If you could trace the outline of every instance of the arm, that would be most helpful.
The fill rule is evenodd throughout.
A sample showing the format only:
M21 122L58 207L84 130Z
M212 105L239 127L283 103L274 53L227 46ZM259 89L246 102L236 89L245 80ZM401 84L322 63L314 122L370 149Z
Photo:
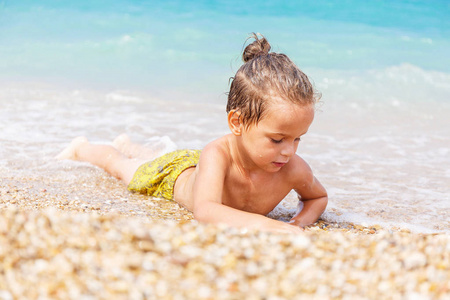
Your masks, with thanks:
M328 196L323 196L325 197L315 198L317 199L299 200L303 202L303 209L297 211L293 218L290 220L290 224L296 225L302 227L309 225L316 222L321 215L325 210L328 200Z
M290 225L290 224L268 218L262 215L242 211L222 204L209 201L205 201L202 206L197 207L194 211L194 215L195 219L201 222L217 224L225 224L233 227L253 229L264 231L284 233L300 233L302 230L298 227Z
M202 152L197 168L196 180L194 184L194 204L193 211L195 219L201 222L217 224L226 224L235 227L263 230L264 231L300 233L301 229L286 223L268 218L264 216L239 210L222 204L222 199L225 177L229 164L226 152L216 145L210 143Z
M326 190L314 176L309 166L304 162L306 166L303 170L302 180L299 180L296 188L295 189L299 196L299 201L303 201L303 209L297 211L293 218L290 221L291 224L303 227L311 224L317 221L317 220L325 210L328 202L328 198Z

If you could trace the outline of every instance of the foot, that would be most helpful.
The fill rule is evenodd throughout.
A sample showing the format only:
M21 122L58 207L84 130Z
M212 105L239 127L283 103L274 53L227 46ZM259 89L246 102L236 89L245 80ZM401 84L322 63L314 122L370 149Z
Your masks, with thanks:
M72 140L68 147L66 148L54 158L61 160L68 159L73 160L77 160L77 151L80 147L82 145L86 143L90 143L86 137L81 136Z
M113 140L112 145L118 150L128 156L128 154L127 153L131 143L131 139L130 138L127 134L123 133L118 136Z

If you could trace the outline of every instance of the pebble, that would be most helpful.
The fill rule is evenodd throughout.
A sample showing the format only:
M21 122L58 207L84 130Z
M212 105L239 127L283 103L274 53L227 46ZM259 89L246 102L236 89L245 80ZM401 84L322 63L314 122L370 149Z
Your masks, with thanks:
M406 298L410 295L436 299L446 299L450 294L449 252L445 252L450 242L450 237L444 234L430 235L383 231L377 234L360 234L343 230L325 231L307 230L300 235L281 235L251 231L244 233L232 228L200 224L194 221L182 223L165 220L151 220L145 222L126 216L79 213L66 213L53 208L39 211L26 211L13 208L0 211L0 277L0 294L5 298L56 298L62 299L95 298L246 299L251 292L253 299L281 299L336 298L357 299Z
M102 182L85 182L62 194L52 187L43 192L38 183L28 180L26 185L4 179L1 188L1 201L7 205L0 208L0 299L98 299L365 299L450 299L450 236L446 234L417 234L404 230L387 230L378 225L368 225L329 223L321 220L305 229L300 235L276 234L218 226L200 224L192 220L192 215L172 201L158 200L153 201L148 197L128 194L110 178Z

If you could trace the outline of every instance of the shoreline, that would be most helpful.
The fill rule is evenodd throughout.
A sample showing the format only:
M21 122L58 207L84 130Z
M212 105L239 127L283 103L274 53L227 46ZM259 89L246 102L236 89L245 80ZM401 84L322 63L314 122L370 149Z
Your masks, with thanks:
M218 226L200 224L192 220L192 215L172 201L154 199L129 193L108 176L98 176L91 185L98 186L95 190L78 180L75 185L68 180L49 184L38 178L19 181L13 178L2 178L0 192L0 298L5 299L47 297L65 299L85 297L106 298L157 299L261 299L265 298L314 299L352 298L367 299L418 297L423 298L444 299L450 295L450 234L422 234L383 229L378 226L365 227L360 225L319 222L309 227L300 235L273 234ZM67 187L63 193L57 186L61 184ZM119 206L125 200L126 206Z

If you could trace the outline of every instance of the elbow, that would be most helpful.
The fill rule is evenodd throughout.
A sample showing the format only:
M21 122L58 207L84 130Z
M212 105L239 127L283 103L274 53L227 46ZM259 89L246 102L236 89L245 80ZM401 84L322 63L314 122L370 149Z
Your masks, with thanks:
M318 217L324 213L328 204L328 196L326 195L323 196L314 200L314 204L312 203L315 207L315 210L318 215Z
M200 222L205 223L220 223L221 221L220 215L221 216L223 216L223 210L220 210L223 208L222 205L214 202L205 201L201 203L196 205L195 204L193 211L194 219Z
M195 205L194 209L193 210L194 219L200 222L205 223L209 222L210 216L210 210L207 205L201 204L203 205Z
M326 195L321 198L322 210L322 214L325 211L328 204L328 196Z

